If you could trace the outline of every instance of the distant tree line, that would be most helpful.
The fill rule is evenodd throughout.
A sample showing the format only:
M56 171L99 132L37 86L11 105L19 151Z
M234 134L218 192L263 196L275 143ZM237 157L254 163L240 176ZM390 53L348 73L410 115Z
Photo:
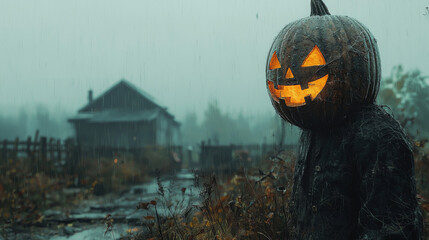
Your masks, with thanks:
M235 144L253 144L257 143L278 144L285 144L297 142L299 135L298 129L283 121L273 111L270 115L251 117L240 113L235 116L221 110L216 101L209 103L204 113L202 121L198 121L196 112L188 113L182 122L182 137L184 144L194 144L203 141L214 145ZM390 75L382 79L380 91L377 100L378 104L386 105L394 116L414 139L421 139L429 136L429 89L429 77L423 75L420 70L406 70L400 65L393 68Z
M0 140L6 139L11 140L17 138L23 139L29 136L34 136L36 130L39 130L40 135L62 139L73 135L73 130L65 118L67 118L66 114L57 113L53 114L43 105L39 105L33 110L29 111L23 108L22 108L17 116L9 116L0 114Z
M429 76L423 76L420 70L413 70L405 71L401 65L400 65L393 68L389 77L383 78L381 89L378 97L378 101L380 104L384 104L390 107L395 117L402 125L412 137L417 139L426 138L429 134Z
M269 114L252 116L241 113L235 115L224 111L220 108L216 101L208 103L200 122L195 111L187 113L181 123L182 141L184 145L200 144L202 140L207 144L217 145L234 144L288 144L297 142L299 135L299 130L279 118L270 107ZM426 138L429 134L429 83L429 77L422 74L420 70L406 70L400 65L393 68L389 76L383 78L381 87L377 102L386 105L390 108L395 117L399 120L413 138ZM17 116L10 116L0 113L0 139L7 139L24 138L34 135L35 131L39 130L41 135L57 138L65 138L73 135L73 130L70 124L66 120L68 116L64 113L52 113L42 105L38 105L34 110L27 111L23 108Z
M182 137L184 145L191 145L205 141L206 144L219 145L238 144L270 144L282 142L285 143L293 143L297 142L299 130L287 123L284 123L273 110L272 113L265 116L259 116L251 117L240 113L236 116L221 110L216 101L209 102L201 122L198 121L196 112L188 113L182 122Z

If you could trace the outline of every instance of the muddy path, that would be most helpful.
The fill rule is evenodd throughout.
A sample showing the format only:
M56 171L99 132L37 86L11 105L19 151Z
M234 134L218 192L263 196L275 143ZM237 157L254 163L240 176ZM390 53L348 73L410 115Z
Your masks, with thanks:
M128 190L120 194L116 193L107 194L103 196L93 196L90 198L82 201L71 209L48 209L43 212L44 217L43 222L39 226L23 227L18 227L13 230L9 229L3 229L4 235L0 236L0 240L7 239L14 239L21 240L35 239L39 240L44 239L63 240L68 239L73 240L96 239L120 239L130 235L130 233L146 229L142 224L146 216L155 216L154 209L150 207L148 210L136 209L140 202L149 202L153 200L158 201L158 213L160 217L172 215L174 211L182 211L187 207L198 202L199 191L194 185L194 175L189 171L183 170L172 176L164 176L160 178L160 182L164 188L164 197L160 196L158 181L155 179L149 182L143 184L131 186ZM110 231L107 231L106 218L109 214L113 220L113 226ZM174 208L167 208L165 203L166 199L174 203ZM182 191L185 187L186 191Z

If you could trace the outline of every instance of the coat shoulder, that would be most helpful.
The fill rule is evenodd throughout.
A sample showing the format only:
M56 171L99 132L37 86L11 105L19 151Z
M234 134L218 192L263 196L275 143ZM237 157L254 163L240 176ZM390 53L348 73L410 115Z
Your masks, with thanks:
M373 146L382 146L388 144L391 148L394 145L399 144L411 149L411 144L405 132L398 121L383 107L378 105L371 105L361 109L361 111L356 112L352 117L350 122L352 131L351 131L353 142L362 143L373 144Z

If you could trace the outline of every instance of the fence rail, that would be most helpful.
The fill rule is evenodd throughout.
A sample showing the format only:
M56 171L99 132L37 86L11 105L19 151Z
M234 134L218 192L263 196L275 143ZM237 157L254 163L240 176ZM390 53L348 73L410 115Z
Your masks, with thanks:
M234 171L242 167L254 167L260 164L264 158L271 155L275 156L280 151L289 150L293 150L297 148L297 145L283 145L283 146L263 144L261 145L257 144L251 145L206 145L202 141L201 145L200 158L200 165L203 170L213 170L227 172Z
M181 166L183 162L183 155L182 146L172 146L164 147L155 145L151 146L133 147L129 148L125 147L98 147L80 146L74 143L73 139L62 140L53 138L48 138L43 136L39 138L39 133L36 131L35 138L29 137L25 140L16 139L12 141L4 140L0 142L0 163L20 158L24 158L28 159L31 166L36 171L42 170L46 172L53 171L59 172L76 173L81 160L93 158L109 158L116 159L117 156L122 156L126 154L130 154L138 161L146 162L148 166L157 165L162 158L168 166L176 168ZM207 145L202 142L200 146L197 167L208 170L212 169L232 171L240 167L253 167L257 165L271 152L278 152L279 146L262 144L246 145L231 145L219 146ZM190 164L192 161L192 150L188 150L186 157ZM296 147L295 145L285 145L280 148L283 150L292 149Z
M9 160L25 159L26 163L32 168L34 172L42 171L48 173L67 173L71 174L78 173L78 169L84 165L85 159L98 158L110 158L115 159L120 156L130 155L138 161L146 162L150 165L156 165L151 161L162 161L163 164L172 168L177 168L181 166L183 157L181 146L170 146L166 147L158 146L146 146L127 148L129 147L112 147L108 146L100 147L80 146L74 142L71 138L63 140L41 136L39 139L39 134L37 130L34 138L29 137L25 140L17 138L14 140L0 140L0 164L8 163Z
M74 150L75 146L70 140L60 141L62 140L51 138L41 137L40 140L35 139L33 142L30 136L26 141L19 141L18 137L15 141L2 140L0 148L1 150L1 156L2 160L11 159L15 159L23 156L31 158L40 158L48 160L55 160L60 161L66 159L71 153Z

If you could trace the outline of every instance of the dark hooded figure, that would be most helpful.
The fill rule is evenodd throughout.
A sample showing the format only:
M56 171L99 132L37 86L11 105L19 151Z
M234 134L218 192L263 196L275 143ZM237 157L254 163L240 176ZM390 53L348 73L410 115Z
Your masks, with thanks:
M332 16L321 0L311 0L312 16L288 24L275 39L268 56L267 71L267 86L272 103L278 114L285 120L302 128L299 157L296 163L293 191L289 207L295 227L296 239L422 239L422 218L416 198L413 155L410 143L398 122L382 107L375 104L375 100L378 93L381 75L380 62L376 40L367 28L355 19L345 16Z

